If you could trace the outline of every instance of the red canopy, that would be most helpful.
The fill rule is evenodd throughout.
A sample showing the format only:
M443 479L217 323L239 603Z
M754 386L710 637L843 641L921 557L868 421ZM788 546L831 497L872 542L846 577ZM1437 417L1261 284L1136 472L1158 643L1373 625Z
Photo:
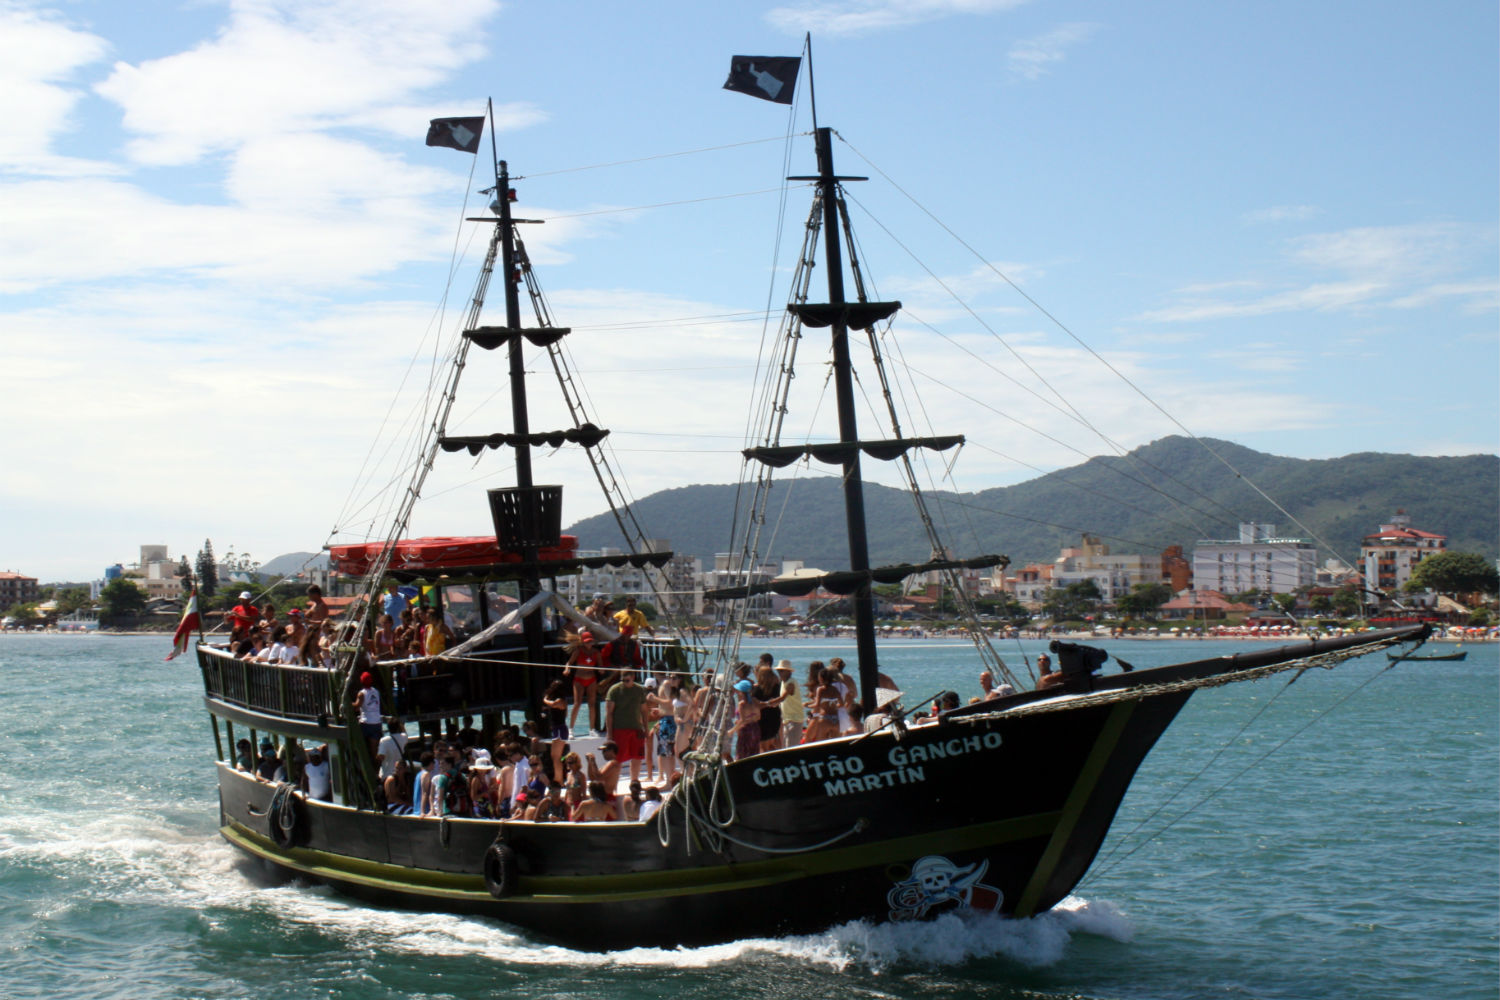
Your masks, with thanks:
M512 550L501 550L494 536L455 537L441 536L400 540L396 544L389 567L391 571L418 572L495 565L522 561L522 553ZM333 570L349 575L364 575L385 546L382 542L330 546L330 565ZM539 550L538 557L542 562L573 559L577 544L577 536L562 535L559 545Z

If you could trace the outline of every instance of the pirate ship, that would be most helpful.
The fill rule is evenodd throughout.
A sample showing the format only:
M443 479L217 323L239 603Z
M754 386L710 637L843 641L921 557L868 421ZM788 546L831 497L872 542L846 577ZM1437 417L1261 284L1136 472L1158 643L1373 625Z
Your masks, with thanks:
M542 689L564 661L566 632L579 613L559 596L558 580L607 560L659 566L670 554L640 550L619 556L584 557L561 529L561 489L534 481L536 451L570 445L594 454L606 434L571 395L572 426L536 432L529 426L527 349L547 351L565 395L576 382L557 346L571 333L547 316L513 211L516 195L506 162L497 157L489 248L446 383L439 384L430 440L419 454L387 538L331 550L335 569L362 577L367 600L332 669L253 662L209 642L196 647L216 747L220 834L235 848L271 868L381 904L491 917L578 947L672 946L815 930L849 920L919 919L960 906L1023 917L1047 910L1068 895L1089 868L1142 761L1197 689L1339 662L1422 636L1420 626L1353 635L1121 673L1106 673L1107 653L1087 646L1059 645L1061 683L1039 690L1010 672L976 622L975 659L1008 678L1020 693L918 718L882 701L872 586L921 573L950 574L1003 561L1001 556L950 557L934 534L932 560L871 567L863 511L863 458L903 462L913 449L947 449L961 436L867 435L856 418L852 377L856 348L868 349L876 373L885 366L875 331L898 315L900 304L867 299L853 240L830 128L815 131L816 173L791 180L812 187L813 203L778 347L766 427L745 451L752 505L764 504L774 469L808 458L834 464L843 484L849 563L840 571L766 580L750 573L763 516L747 515L738 545L745 578L710 595L732 622L712 657L700 658L679 638L648 642L652 664L713 685L677 786L649 822L574 823L389 814L351 700L363 672L410 724L468 716L483 734L539 712ZM856 672L868 731L731 760L728 742L735 697L728 668L738 657L735 614L768 592L805 593L815 587L847 595L854 607ZM407 538L407 527L429 470L444 453L477 453L501 448L514 458L515 482L486 494L496 533L484 538ZM468 610L456 644L436 654L373 661L364 643L382 586L393 580ZM781 434L796 347L811 330L829 338L837 408L837 435L826 441L786 441ZM480 438L449 435L446 422L473 348L504 352L513 425ZM316 801L236 766L233 748L243 738L272 741L295 775L297 747L327 744L331 757L333 801ZM439 143L477 153L482 119L439 134ZM489 279L499 273L505 314L500 326L481 321ZM753 76L786 68L741 66L738 87L780 100ZM519 305L529 291L537 321L526 326ZM983 795L972 794L977 775L994 776ZM822 294L811 290L821 249Z

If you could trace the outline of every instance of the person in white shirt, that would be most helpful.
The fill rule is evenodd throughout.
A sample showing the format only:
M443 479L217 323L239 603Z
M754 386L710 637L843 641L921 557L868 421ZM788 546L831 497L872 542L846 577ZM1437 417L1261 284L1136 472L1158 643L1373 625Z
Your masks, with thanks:
M397 761L402 758L409 738L404 728L404 724L400 718L392 717L388 725L388 731L380 740L376 751L380 762L380 776L382 781L394 772Z
M331 771L326 756L326 745L312 748L308 751L307 761L302 768L301 789L306 798L323 801L332 801Z

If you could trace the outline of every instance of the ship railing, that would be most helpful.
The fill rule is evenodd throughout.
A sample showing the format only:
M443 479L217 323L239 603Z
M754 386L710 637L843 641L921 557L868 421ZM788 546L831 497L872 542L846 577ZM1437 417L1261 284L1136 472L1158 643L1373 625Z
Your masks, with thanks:
M268 663L234 658L225 651L201 648L199 659L206 695L226 703L281 717L313 720L336 713L338 676L327 669Z

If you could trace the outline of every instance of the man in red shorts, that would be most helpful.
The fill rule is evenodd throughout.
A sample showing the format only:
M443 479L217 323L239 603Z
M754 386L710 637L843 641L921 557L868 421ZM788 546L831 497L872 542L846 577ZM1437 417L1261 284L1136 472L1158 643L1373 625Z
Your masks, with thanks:
M633 669L625 669L622 679L611 687L606 696L606 727L618 749L618 759L621 763L629 762L631 780L638 780L641 762L644 756L646 690L636 683Z

